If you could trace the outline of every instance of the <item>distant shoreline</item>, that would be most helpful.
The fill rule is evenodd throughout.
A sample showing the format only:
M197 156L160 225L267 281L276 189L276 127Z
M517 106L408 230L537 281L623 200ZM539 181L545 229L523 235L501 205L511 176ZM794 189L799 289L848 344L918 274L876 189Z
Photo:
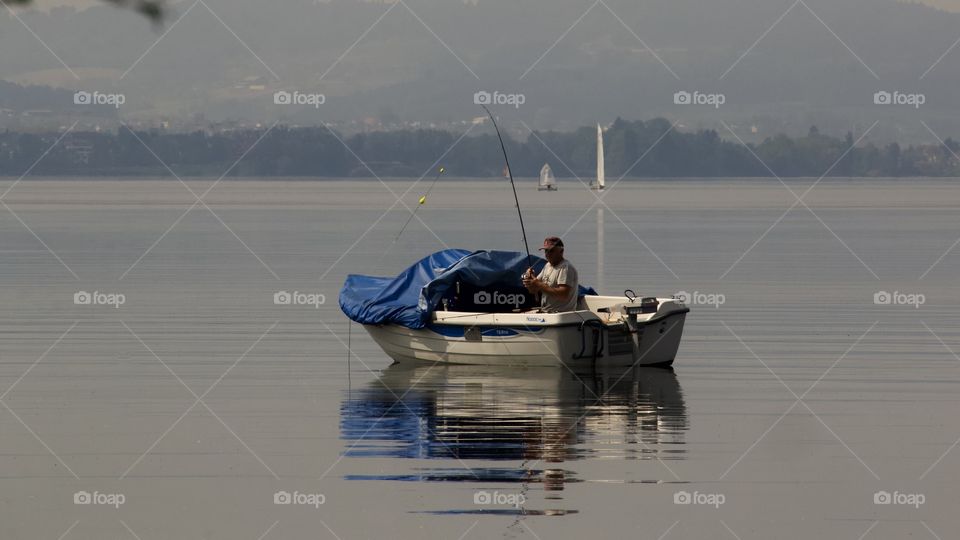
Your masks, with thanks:
M325 128L294 128L279 126L269 129L255 129L218 133L173 133L160 130L103 132L68 132L42 135L0 132L0 175L17 177L27 171L33 176L148 177L174 176L337 179L373 177L414 178L433 175L441 165L449 177L496 179L504 175L504 163L496 136L488 132L467 136L444 130L416 130L363 133L345 137ZM886 177L891 178L960 177L960 143L948 137L940 143L901 147L895 143L879 146L866 139L868 132L837 137L823 134L813 125L804 137L771 136L756 144L726 139L715 130L681 131L663 117L644 121L617 120L602 130L607 178L691 178ZM597 174L597 125L566 132L534 132L524 140L505 139L514 177L527 178L538 176L543 165L548 163L559 181L589 180Z

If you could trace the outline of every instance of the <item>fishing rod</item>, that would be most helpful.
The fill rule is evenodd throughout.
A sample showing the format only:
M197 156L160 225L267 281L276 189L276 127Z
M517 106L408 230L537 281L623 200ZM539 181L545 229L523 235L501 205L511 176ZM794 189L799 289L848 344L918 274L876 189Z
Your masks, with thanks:
M481 106L488 115L496 131L504 157L510 181L512 188L520 223L522 235L528 261L528 267L533 268L532 259L529 248L521 211L513 176L504 142L494 117L490 111L485 105L481 104Z

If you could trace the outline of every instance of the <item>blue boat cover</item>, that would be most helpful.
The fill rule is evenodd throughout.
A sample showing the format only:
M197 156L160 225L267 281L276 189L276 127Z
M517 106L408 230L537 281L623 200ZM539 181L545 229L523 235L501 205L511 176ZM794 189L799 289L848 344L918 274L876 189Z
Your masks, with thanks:
M430 320L432 313L458 282L477 288L499 285L518 289L522 288L521 277L528 267L528 258L525 253L501 251L471 251L460 249L449 249L434 253L411 266L394 278L368 276L352 274L348 275L339 296L339 305L348 318L362 324L397 324L413 329L424 328ZM546 263L543 258L532 256L534 272L538 273ZM581 286L578 294L597 294L593 289Z

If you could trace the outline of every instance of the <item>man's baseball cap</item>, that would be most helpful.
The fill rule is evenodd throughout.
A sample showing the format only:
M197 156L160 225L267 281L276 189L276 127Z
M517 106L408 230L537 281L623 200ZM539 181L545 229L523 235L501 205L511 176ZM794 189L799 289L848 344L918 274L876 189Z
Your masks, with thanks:
M563 241L558 237L552 236L544 239L543 247L539 248L539 250L544 251L557 247L563 248L564 246Z

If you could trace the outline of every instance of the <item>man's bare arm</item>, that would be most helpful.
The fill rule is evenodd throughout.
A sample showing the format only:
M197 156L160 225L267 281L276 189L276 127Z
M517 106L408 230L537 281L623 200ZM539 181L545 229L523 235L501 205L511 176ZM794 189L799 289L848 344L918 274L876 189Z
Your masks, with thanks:
M564 300L568 298L572 290L570 286L566 284L561 284L554 287L550 287L540 280L535 278L529 280L525 280L525 284L530 292L539 292L554 297L558 297Z
M544 285L541 289L541 293L547 294L551 296L558 297L564 300L568 299L571 291L571 286L564 284L555 287L551 287Z

